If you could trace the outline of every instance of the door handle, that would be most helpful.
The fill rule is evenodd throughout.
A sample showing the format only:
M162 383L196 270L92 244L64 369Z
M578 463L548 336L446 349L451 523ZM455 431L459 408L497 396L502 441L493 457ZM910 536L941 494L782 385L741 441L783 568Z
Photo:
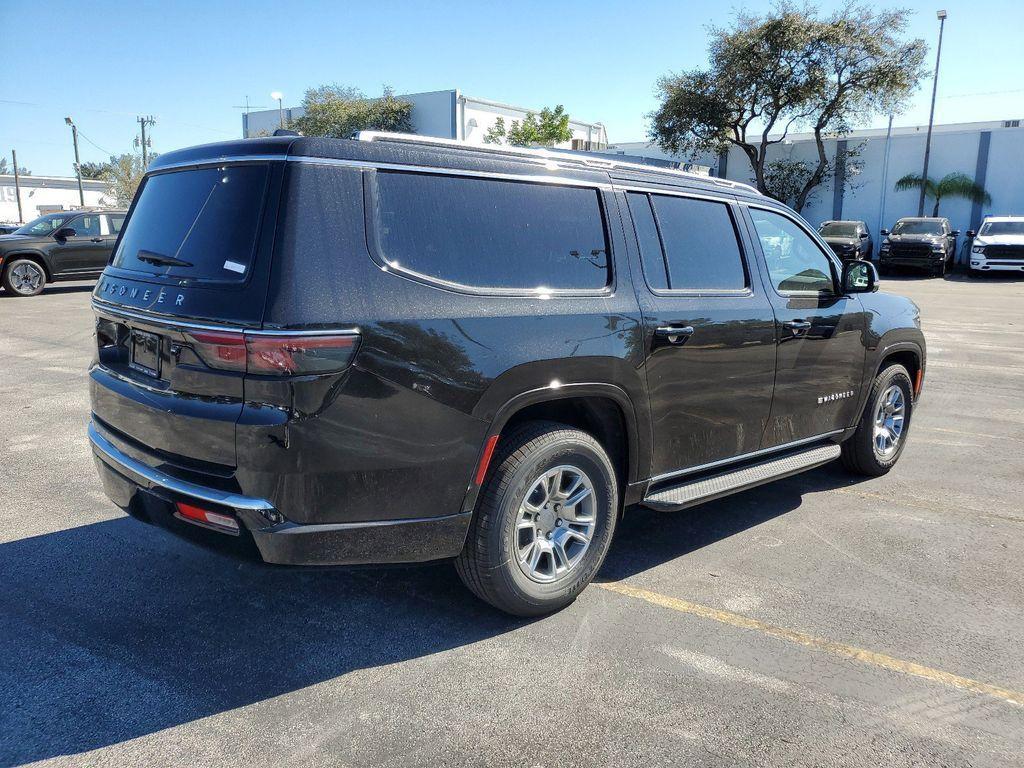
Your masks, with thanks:
M94 237L89 241L96 243L98 243L103 242L103 238L101 237Z
M658 340L664 340L673 345L679 345L684 343L688 338L694 334L694 328L691 326L663 326L655 328L655 338Z
M805 320L797 319L795 320L786 321L782 324L795 333L803 330L807 330L811 328L811 322Z

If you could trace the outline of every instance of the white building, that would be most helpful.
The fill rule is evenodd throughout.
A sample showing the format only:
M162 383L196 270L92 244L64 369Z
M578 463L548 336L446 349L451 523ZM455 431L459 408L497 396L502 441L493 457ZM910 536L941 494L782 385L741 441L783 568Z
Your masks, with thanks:
M927 125L894 128L888 142L886 128L854 131L841 139L826 140L825 149L831 160L839 153L859 147L860 173L846 186L833 176L821 185L801 214L815 226L827 219L865 220L878 241L879 228L890 228L899 217L917 215L919 191L894 192L895 182L906 174L921 174ZM934 125L928 176L936 180L952 172L962 172L987 189L993 199L990 205L973 204L965 199L942 200L938 215L948 217L957 230L977 229L984 215L1011 214L1024 215L1024 184L1020 170L1024 165L1024 128L1019 120ZM749 161L738 147L718 156L697 157L696 162L712 166L712 175L750 183L753 175ZM772 146L767 159L816 160L815 142L810 134L794 134L783 143ZM646 141L613 144L602 152L679 160L691 159L671 156ZM932 201L926 201L925 215L931 215Z
M513 120L522 122L528 112L540 113L538 109L529 109L468 96L455 89L402 95L396 97L412 103L412 122L416 133L420 135L462 140L472 143L482 143L488 129L494 125L498 117L503 118L507 130ZM607 146L607 133L602 123L591 123L570 119L569 126L573 139L557 146L566 148L599 150ZM280 126L279 109L252 111L243 115L243 136L247 138L252 136L271 133ZM286 126L303 114L302 108L290 107L283 110Z
M30 221L45 213L81 208L77 179L73 177L19 175L19 180L22 216L19 221L18 196L14 175L0 175L0 222L13 223L22 223ZM109 191L109 184L103 181L82 179L85 207L103 207L115 205L115 200Z

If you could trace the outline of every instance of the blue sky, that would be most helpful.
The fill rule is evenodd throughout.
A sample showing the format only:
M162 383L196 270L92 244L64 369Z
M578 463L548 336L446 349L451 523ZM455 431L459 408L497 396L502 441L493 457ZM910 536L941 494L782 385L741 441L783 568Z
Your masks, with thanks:
M646 135L646 115L655 107L654 84L662 74L703 65L706 58L706 26L727 23L734 9L765 10L768 2L614 2L416 3L262 2L51 2L0 0L0 24L7 42L5 62L0 69L0 153L18 149L19 162L38 174L71 175L73 155L64 116L70 114L80 126L82 159L97 161L131 149L138 114L154 114L153 149L160 151L239 136L245 95L257 106L271 106L270 91L283 91L286 104L298 104L306 87L333 82L356 86L373 95L386 83L400 93L457 88L470 95L533 107L563 103L576 118L605 122L611 141L641 140ZM1024 43L1024 4L1017 0L949 1L936 122L1024 118ZM914 11L911 34L925 38L935 49L937 3L906 2ZM922 87L897 125L926 123L931 81Z

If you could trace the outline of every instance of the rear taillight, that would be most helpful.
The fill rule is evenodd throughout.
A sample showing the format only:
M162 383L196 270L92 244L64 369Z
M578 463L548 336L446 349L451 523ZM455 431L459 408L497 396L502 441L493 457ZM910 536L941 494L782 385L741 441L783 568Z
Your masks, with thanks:
M214 368L266 375L302 375L335 373L347 368L355 354L359 338L356 334L320 335L265 334L212 331L193 331L188 334L193 349L206 364Z

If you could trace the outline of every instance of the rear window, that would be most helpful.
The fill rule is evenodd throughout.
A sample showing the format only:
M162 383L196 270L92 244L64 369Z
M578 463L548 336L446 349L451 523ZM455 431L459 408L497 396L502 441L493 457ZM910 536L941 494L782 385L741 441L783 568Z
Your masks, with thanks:
M601 290L609 284L609 259L598 190L589 188L429 174L378 172L376 187L376 225L380 255L387 263L430 279L472 287L524 290Z
M146 180L134 209L127 221L112 262L113 267L156 275L204 281L242 282L246 279L251 266L268 178L268 165L238 165L156 174Z

